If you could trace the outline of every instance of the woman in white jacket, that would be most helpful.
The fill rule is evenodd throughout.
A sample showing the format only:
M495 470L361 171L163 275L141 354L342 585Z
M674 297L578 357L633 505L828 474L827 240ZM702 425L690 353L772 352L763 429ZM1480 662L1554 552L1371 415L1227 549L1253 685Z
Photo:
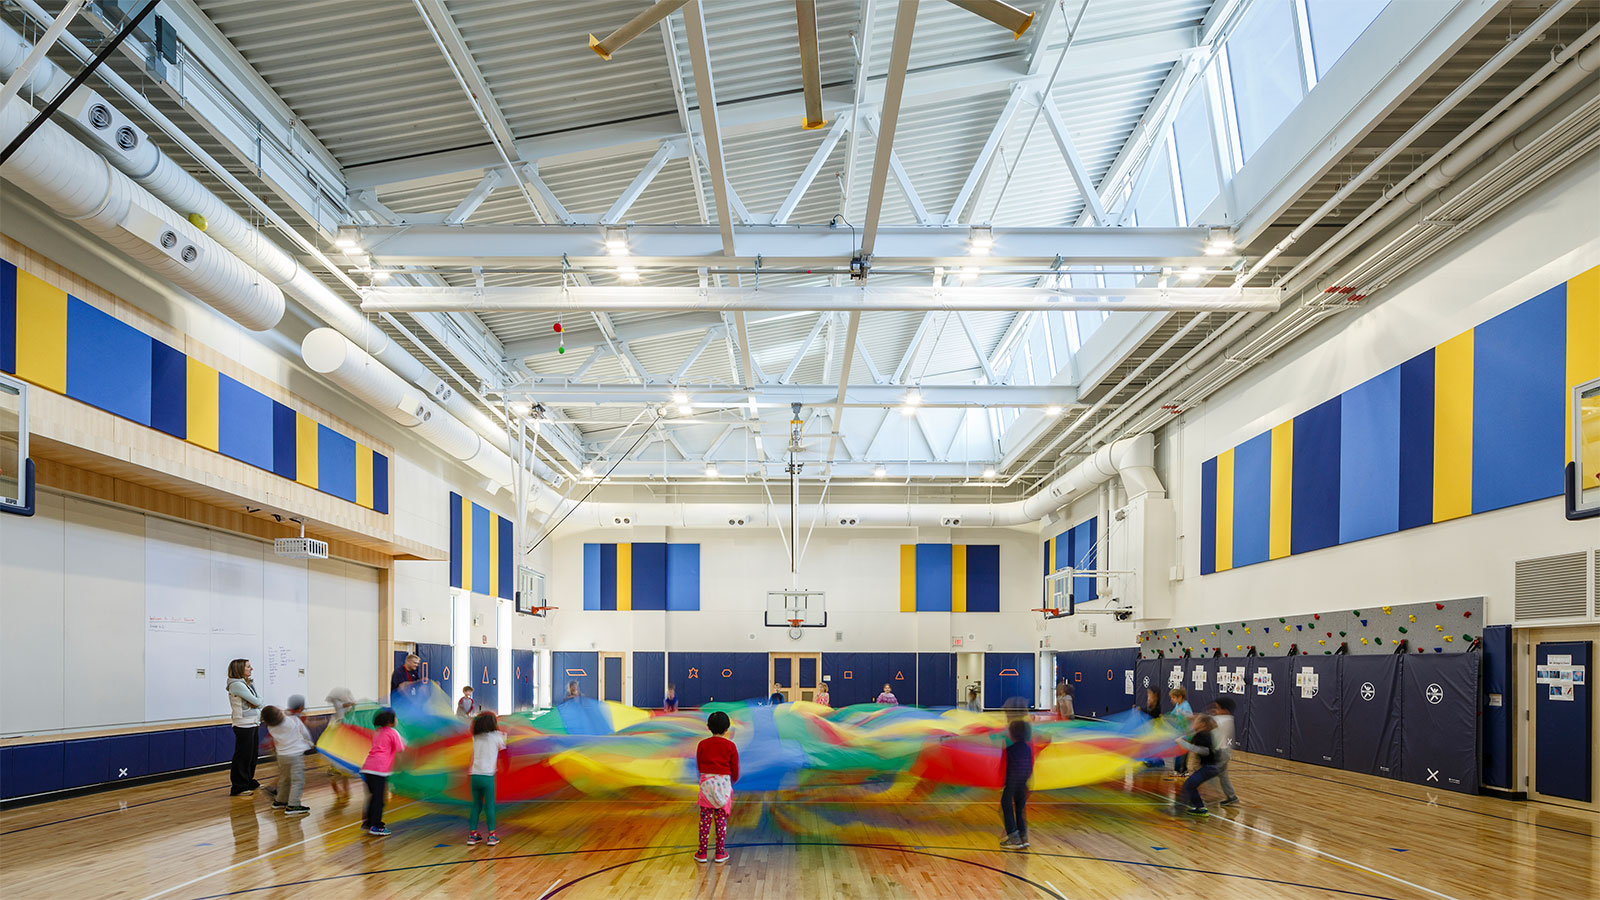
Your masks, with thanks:
M260 786L255 774L259 751L260 710L264 702L256 690L250 677L253 670L248 659L235 659L230 662L228 670L227 694L230 705L235 744L231 768L231 796L247 796Z

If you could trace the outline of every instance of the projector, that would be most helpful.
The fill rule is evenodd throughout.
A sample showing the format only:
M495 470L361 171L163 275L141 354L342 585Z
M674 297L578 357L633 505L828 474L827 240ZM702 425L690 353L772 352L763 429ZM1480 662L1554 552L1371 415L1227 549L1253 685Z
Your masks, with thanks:
M298 537L276 539L274 543L275 555L286 558L297 559L327 559L329 555L329 545L324 541L312 538Z

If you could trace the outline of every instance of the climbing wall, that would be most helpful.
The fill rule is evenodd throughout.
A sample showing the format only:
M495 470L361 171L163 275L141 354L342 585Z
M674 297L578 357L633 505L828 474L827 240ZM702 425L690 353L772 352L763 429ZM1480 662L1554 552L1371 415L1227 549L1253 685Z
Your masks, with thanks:
M1287 656L1293 648L1300 655L1332 655L1344 644L1350 654L1393 654L1403 641L1408 653L1442 654L1464 652L1483 632L1483 597L1434 602L1359 608L1302 615L1223 622L1142 632L1139 636L1139 659L1182 657L1186 651L1193 657L1211 657L1219 649L1223 657L1246 656L1253 648L1259 656Z

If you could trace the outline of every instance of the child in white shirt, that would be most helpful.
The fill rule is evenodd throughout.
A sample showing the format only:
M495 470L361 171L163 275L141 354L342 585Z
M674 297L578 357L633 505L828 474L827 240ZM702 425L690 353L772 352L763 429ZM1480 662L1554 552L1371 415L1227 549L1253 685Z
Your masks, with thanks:
M487 820L488 830L487 844L491 846L500 843L496 831L495 774L498 768L499 756L506 746L505 734L499 730L496 714L491 711L483 711L472 720L472 760L470 772L471 798L472 804L468 845L475 845L482 839L478 830L480 812L484 813Z
M301 797L305 782L305 754L314 747L311 737L304 723L298 716L287 715L276 706L266 706L261 711L262 721L266 724L274 744L279 775L279 782L272 805L274 809L283 809L287 815L304 815L310 812L309 808L301 804Z

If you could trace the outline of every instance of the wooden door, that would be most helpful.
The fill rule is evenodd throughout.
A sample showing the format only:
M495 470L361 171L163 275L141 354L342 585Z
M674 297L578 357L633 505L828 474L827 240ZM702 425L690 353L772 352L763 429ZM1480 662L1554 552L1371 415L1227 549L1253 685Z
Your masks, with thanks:
M623 654L600 652L598 665L599 679L598 695L601 699L619 702L623 701L624 675L625 668Z
M787 702L802 700L810 701L814 699L821 676L821 653L769 653L769 686L775 683L780 686L775 690L784 695ZM768 687L768 693L772 692L774 688Z

